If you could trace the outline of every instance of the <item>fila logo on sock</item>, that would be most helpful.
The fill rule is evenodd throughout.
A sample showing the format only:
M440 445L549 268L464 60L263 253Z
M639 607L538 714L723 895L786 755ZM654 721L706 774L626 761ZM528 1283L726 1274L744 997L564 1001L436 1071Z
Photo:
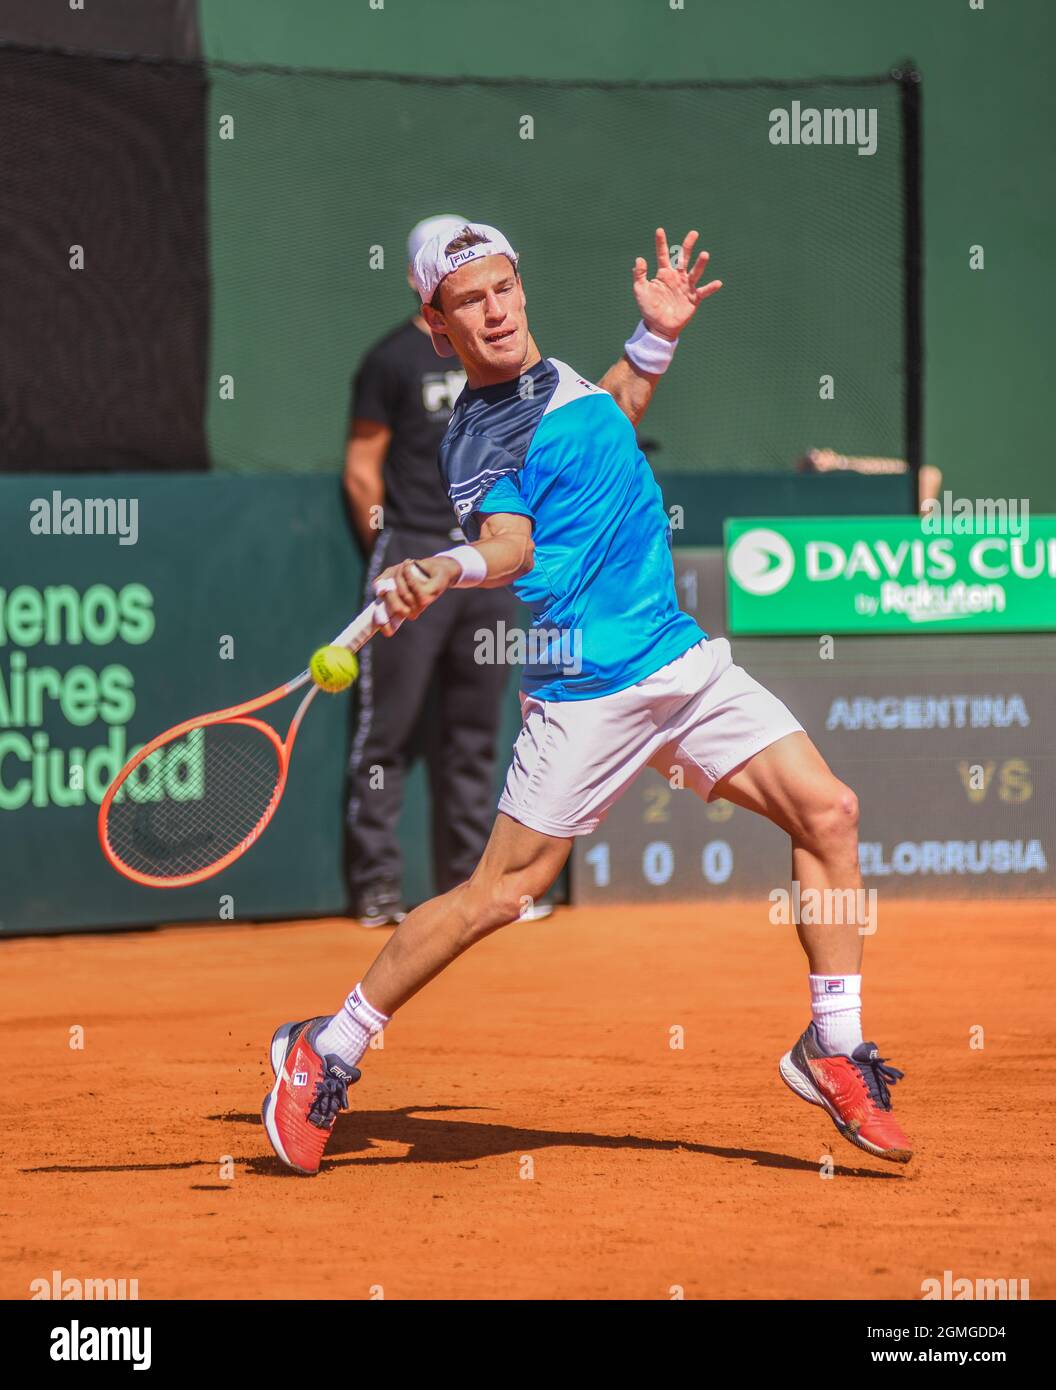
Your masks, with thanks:
M844 992L844 981L841 979L827 979L825 982L825 993L832 994Z
M292 1083L295 1087L302 1087L307 1085L308 1075L307 1071L294 1071Z

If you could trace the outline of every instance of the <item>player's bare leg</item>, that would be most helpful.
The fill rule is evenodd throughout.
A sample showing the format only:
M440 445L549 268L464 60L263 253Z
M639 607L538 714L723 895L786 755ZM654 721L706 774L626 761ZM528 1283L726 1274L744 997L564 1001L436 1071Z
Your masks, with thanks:
M271 1059L276 1081L263 1106L263 1122L272 1146L285 1164L305 1174L318 1173L323 1151L338 1112L347 1106L347 1087L360 1078L357 1064L394 1012L472 944L502 926L517 920L526 907L550 887L568 857L572 840L537 833L500 812L480 864L466 883L416 908L401 922L365 977L335 1015L281 1025L272 1038Z
M476 941L520 917L523 911L550 888L568 858L572 840L545 835L499 813L484 853L470 880L414 909L396 929L362 981L362 994L381 1012L390 1015Z
M885 1063L874 1044L862 1041L860 988L863 939L856 913L851 920L796 925L810 964L813 1022L779 1063L782 1079L802 1100L825 1109L844 1138L873 1155L904 1164L912 1155L912 1147L891 1111L890 1088L903 1074ZM853 791L836 778L808 737L800 731L778 740L718 783L713 794L763 815L787 831L792 840L792 874L804 892L808 889L857 890L860 885L857 838L858 804Z
M792 846L792 877L804 889L859 889L861 882L858 861L858 801L853 791L836 777L806 733L793 733L775 742L716 784L713 795L765 816L789 834ZM857 973L862 965L863 939L858 922L841 924L796 924L812 973L839 975Z

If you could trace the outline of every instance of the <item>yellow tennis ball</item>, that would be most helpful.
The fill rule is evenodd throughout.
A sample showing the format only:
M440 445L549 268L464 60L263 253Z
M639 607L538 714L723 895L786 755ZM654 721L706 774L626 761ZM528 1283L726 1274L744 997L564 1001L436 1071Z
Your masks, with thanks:
M309 667L310 673L316 685L328 693L337 693L348 688L358 675L358 661L356 655L345 647L331 646L320 647L311 658Z

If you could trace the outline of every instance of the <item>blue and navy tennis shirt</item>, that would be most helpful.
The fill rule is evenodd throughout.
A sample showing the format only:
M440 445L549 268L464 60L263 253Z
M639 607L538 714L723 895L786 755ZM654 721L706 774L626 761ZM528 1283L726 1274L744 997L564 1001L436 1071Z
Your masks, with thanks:
M521 689L538 699L555 701L594 698L627 688L674 660L707 636L677 604L669 522L659 488L639 447L632 424L610 395L555 359L543 359L516 380L461 392L439 450L440 469L458 521L470 540L478 540L484 515L502 513L527 516L533 521L534 567L512 586L531 611L532 625Z

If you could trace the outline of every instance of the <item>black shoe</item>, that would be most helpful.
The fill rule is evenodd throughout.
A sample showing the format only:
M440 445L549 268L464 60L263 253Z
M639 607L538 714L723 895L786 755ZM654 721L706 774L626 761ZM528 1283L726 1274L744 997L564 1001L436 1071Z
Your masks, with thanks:
M360 893L354 915L364 927L371 928L398 925L406 916L397 884L383 881L370 886Z

